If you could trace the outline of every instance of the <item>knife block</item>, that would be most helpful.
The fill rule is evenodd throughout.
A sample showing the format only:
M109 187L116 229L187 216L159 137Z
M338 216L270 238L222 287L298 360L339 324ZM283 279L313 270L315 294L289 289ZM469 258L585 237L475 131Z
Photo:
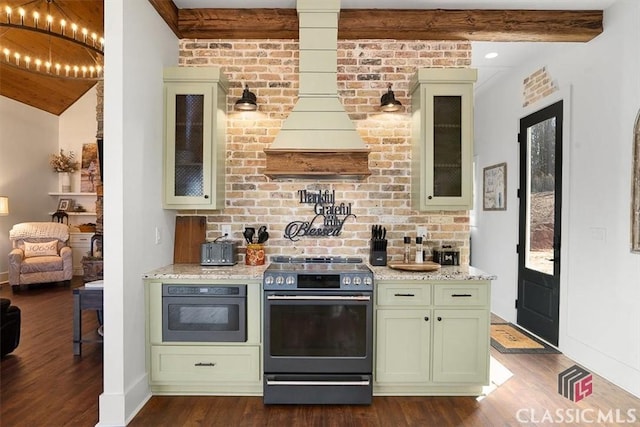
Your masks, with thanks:
M387 266L387 250L375 250L376 242L381 242L381 240L371 240L370 245L369 263L374 266ZM384 245L386 248L386 240Z

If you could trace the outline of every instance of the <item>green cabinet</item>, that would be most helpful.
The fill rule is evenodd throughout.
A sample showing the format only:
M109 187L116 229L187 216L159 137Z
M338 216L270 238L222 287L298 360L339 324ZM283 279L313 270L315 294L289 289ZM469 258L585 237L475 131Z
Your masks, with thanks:
M217 280L204 280L168 279L166 280L145 280L146 330L146 357L150 388L154 395L185 395L189 394L208 395L262 395L261 340L261 282L235 279ZM220 285L247 284L246 307L247 342L163 342L162 333L163 317L162 286L166 282L177 286L193 284Z
M489 301L490 281L432 281L406 280L378 282L376 294L376 352L374 393L378 395L479 395L489 379Z
M430 310L412 310L378 309L376 313L377 332L376 351L376 381L381 382L396 382L421 383L429 381L430 356L431 339Z
M224 208L225 182L225 152L227 80L218 68L204 67L178 67L164 69L164 103L165 111L164 148L164 182L164 208L177 209L220 209Z
M483 384L488 383L489 323L487 310L458 310L448 309L446 310L435 310L433 326L433 381L440 383L478 383Z
M434 210L468 210L472 208L473 200L473 178L472 173L473 151L473 85L477 78L477 70L468 68L458 69L419 69L411 81L410 86L412 105L412 208L419 211Z

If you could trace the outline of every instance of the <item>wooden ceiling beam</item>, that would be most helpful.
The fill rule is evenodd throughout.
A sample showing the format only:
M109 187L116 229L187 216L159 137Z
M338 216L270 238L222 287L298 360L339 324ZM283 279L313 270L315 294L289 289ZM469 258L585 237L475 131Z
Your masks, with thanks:
M416 10L346 9L340 11L338 38L344 40L367 39L424 40L455 40L509 42L588 42L603 32L603 12L598 10L447 10L440 9ZM198 9L179 9L177 25L179 38L212 39L298 39L298 18L295 9L234 9L202 8ZM149 0L153 4L174 3L170 0ZM167 20L165 9L155 8Z

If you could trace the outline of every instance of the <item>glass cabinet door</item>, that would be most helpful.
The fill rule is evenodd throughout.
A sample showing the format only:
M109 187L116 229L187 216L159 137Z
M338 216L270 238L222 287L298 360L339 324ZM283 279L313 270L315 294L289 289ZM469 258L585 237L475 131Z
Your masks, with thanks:
M211 112L212 106L211 93L204 88L173 84L167 86L166 121L167 130L166 153L167 180L166 197L168 203L185 203L199 205L209 205L211 201Z
M174 196L204 196L204 179L203 136L204 130L203 123L204 95L187 94L176 95L175 152L175 181Z
M473 132L473 84L477 75L475 69L423 69L418 71L412 83L412 207L417 210L468 210L472 208L473 200L472 190Z
M462 96L433 96L433 149L432 153L433 159L433 197L462 197Z

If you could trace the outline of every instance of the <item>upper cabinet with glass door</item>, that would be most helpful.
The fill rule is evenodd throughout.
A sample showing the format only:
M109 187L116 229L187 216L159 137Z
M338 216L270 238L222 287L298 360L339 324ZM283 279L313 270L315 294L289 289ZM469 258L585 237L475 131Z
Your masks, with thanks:
M224 208L225 182L225 149L227 80L218 68L204 67L178 67L164 69L165 125L165 183L164 206L171 209L220 209Z
M471 210L473 205L472 182L473 140L473 85L477 78L477 70L468 68L461 69L419 69L412 79L410 88L412 99L412 207L416 210Z

